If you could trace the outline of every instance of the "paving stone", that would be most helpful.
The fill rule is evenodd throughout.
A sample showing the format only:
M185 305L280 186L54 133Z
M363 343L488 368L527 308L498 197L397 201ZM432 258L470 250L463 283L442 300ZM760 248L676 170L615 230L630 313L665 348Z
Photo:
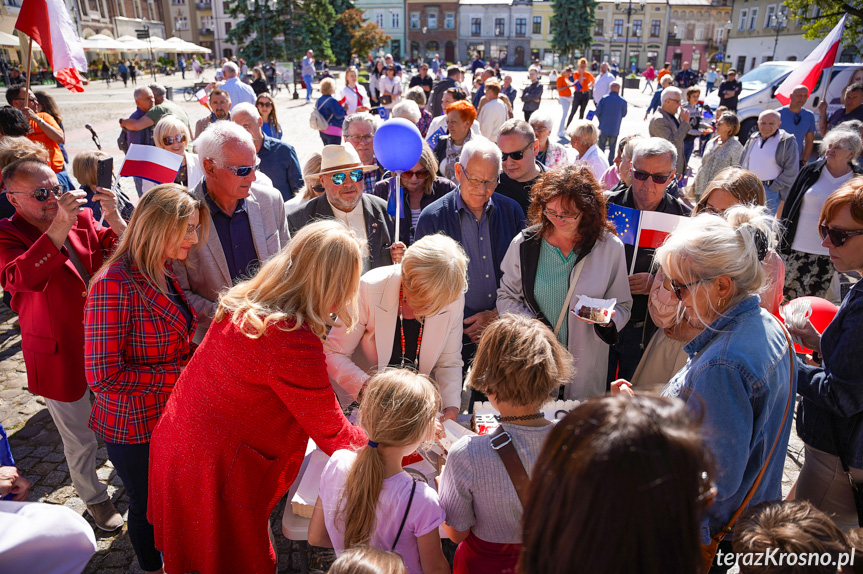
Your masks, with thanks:
M36 474L40 476L45 476L55 470L57 465L55 463L47 462L39 462L30 469L31 472Z
M72 485L65 485L51 491L45 502L56 504L64 504L70 498L76 496L76 491Z
M57 451L46 454L43 458L43 461L50 462L54 462L59 463L65 461L65 455L61 452L55 452Z
M59 471L53 471L48 474L40 481L40 485L44 485L48 486L55 487L59 486L65 483L69 480L69 476L67 473Z
M86 505L79 497L75 496L68 499L63 503L63 505L82 515L86 512Z
M16 467L20 470L26 471L30 469L35 465L40 463L40 459L32 456L28 456L23 458L16 458ZM13 454L14 457L14 451Z
M37 457L41 459L54 450L54 445L42 445L35 449L30 455Z

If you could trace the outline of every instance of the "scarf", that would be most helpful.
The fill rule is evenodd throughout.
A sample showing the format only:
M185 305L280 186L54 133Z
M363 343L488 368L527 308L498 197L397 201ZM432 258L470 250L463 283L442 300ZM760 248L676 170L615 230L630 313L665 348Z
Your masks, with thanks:
M459 161L462 148L471 138L472 133L469 129L467 135L461 146L455 146L451 137L447 138L446 157L446 164L443 176L452 181L456 181L454 166Z

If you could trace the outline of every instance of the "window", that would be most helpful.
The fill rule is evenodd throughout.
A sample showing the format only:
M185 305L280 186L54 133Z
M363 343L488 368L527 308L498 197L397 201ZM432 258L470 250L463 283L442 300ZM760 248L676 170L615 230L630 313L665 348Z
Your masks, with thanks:
M613 32L615 37L622 37L624 34L624 24L622 19L617 19L614 21Z
M232 27L232 23L230 22L225 22L225 34L227 35L230 31Z
M695 32L695 40L698 41L702 41L704 40L704 36L705 30L704 24L700 23L696 25Z
M429 30L434 30L438 28L438 16L436 12L427 13L427 26Z
M774 22L775 10L776 9L775 5L767 6L764 23L764 28L768 29L772 27Z
M651 20L650 37L652 38L659 38L661 31L661 20Z
M397 29L401 27L400 20L400 11L391 11L391 28Z
M229 14L232 6L233 2L227 0L223 2L223 13L225 14Z
M499 37L505 36L505 18L495 18L494 27L494 36Z
M412 30L418 30L420 27L420 14L417 12L411 12L409 19L409 28Z
M185 17L176 17L174 21L174 26L175 30L179 30L184 31L189 29L188 24L188 19Z
M172 0L172 5L185 5L187 1L183 0Z
M542 16L533 16L532 34L542 34ZM537 59L539 58L534 58Z
M481 18L471 18L471 36L481 36Z
M604 36L604 19L596 19L593 34L595 36Z
M378 11L375 15L375 21L379 28L383 29L385 25L384 18L384 14Z
M741 31L745 29L746 22L748 15L748 9L741 9L739 17L740 15L738 26L738 30Z
M455 29L455 13L449 12L445 14L445 18L444 27L449 30Z
M517 18L515 24L515 31L516 37L525 37L526 33L527 19L525 18Z
M757 25L758 15L758 7L753 7L750 13L749 24L748 29L755 30Z
M632 24L632 37L640 37L642 33L642 20L634 20Z

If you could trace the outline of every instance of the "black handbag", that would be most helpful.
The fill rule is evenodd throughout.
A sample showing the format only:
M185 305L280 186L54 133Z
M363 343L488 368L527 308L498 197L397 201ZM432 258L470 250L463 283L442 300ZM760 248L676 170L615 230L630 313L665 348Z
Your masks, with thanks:
M863 482L859 482L855 481L851 473L844 454L845 450L840 439L835 419L831 415L831 426L834 440L843 470L847 476L849 481L853 496L857 513L858 521L858 525L863 527Z

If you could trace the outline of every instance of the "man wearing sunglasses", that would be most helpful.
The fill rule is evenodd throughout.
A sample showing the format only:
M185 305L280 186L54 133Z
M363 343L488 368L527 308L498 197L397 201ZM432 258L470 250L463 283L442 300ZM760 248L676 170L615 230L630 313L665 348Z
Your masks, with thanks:
M394 240L394 220L387 212L387 202L379 197L363 193L363 176L365 172L377 170L377 165L364 165L353 147L346 145L328 145L323 147L320 172L316 174L325 190L324 194L304 204L292 206L287 215L289 226L292 234L309 223L322 219L336 219L346 224L363 244L363 272L379 267L393 264L394 259L399 262L405 247L403 243Z
M683 202L669 194L666 187L674 180L677 151L674 145L662 138L651 137L641 140L635 147L631 164L631 187L615 193L606 193L607 203L645 211L653 211L687 217L691 211ZM656 329L647 311L648 296L653 280L653 263L654 249L646 248L635 249L632 245L625 244L627 270L631 268L635 256L635 266L633 274L629 276L630 291L633 297L632 312L629 322L620 332L618 342L610 347L609 354L608 382L620 378L632 377L646 346Z
M507 120L501 127L497 143L502 153L502 162L503 172L500 176L500 182L494 191L517 202L526 215L530 205L530 192L535 182L545 170L544 166L536 160L536 153L538 145L533 128L525 121L517 119Z
M804 108L809 96L809 88L804 85L799 85L791 92L789 104L779 109L782 129L794 136L798 147L801 167L807 164L814 146L814 139L816 128L816 118L813 112Z
M174 265L174 271L200 321L193 341L200 343L211 323L219 293L256 273L260 263L278 252L290 239L285 213L285 205L280 193L274 188L256 181L258 161L253 140L248 132L234 122L217 122L206 129L196 141L196 149L205 175L194 191L195 195L206 200L210 212L211 228L206 248L194 250L180 263Z
M50 167L40 160L30 158L15 161L3 169L2 176L8 198L17 211L11 218L0 221L0 282L4 291L11 294L11 306L19 316L29 392L43 397L63 441L65 457L73 485L100 529L111 532L123 526L123 520L111 502L107 488L97 477L95 457L98 446L95 435L88 427L91 405L84 367L84 311L90 279L100 269L126 225L118 213L117 200L109 191L99 188L93 198L101 203L104 217L111 227L103 227L94 220L91 210L83 207L87 197L84 191L67 191Z
M298 158L294 147L282 140L263 135L263 119L254 104L242 103L234 106L231 116L232 121L247 130L252 137L260 164L259 169L272 180L272 184L281 194L284 201L288 201L302 188L304 184Z

